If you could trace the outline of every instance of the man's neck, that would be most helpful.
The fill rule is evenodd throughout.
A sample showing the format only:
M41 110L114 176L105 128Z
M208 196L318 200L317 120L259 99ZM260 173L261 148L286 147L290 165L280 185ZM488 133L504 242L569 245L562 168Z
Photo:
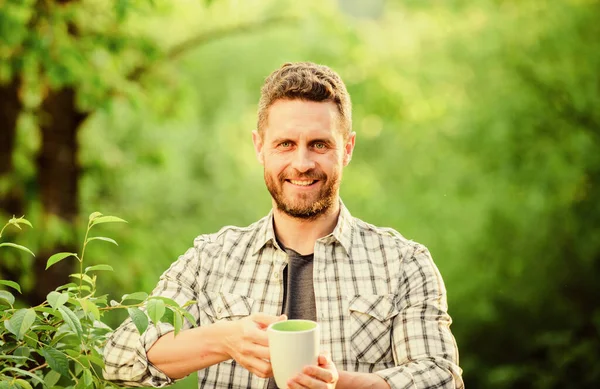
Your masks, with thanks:
M302 255L313 254L316 240L330 234L334 229L337 223L340 210L339 200L324 214L319 216L315 219L307 220L292 217L282 212L274 204L274 227L277 238L286 248L292 249Z

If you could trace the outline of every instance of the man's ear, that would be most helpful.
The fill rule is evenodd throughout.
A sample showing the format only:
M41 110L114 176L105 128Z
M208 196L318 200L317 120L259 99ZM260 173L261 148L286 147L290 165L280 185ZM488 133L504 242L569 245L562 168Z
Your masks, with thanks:
M353 152L355 145L356 132L351 132L351 133L345 143L344 148L344 152L343 165L346 166L348 165L352 157Z
M255 150L257 159L261 164L264 164L263 147L263 140L261 136L257 130L252 131L252 137Z

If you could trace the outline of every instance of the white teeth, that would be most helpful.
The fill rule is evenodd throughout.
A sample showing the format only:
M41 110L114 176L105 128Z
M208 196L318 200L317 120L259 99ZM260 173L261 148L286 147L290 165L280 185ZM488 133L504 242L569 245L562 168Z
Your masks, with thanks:
M302 181L290 180L291 183L295 185L306 186L310 185L314 183L314 181Z

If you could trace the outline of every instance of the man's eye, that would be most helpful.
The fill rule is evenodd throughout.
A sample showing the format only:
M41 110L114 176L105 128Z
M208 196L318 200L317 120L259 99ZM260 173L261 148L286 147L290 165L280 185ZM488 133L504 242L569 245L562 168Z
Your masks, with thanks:
M280 145L281 147L286 148L291 147L291 142L287 141L283 141L285 142L281 142Z
M317 149L320 150L324 150L326 147L327 146L323 143L317 143L313 146Z

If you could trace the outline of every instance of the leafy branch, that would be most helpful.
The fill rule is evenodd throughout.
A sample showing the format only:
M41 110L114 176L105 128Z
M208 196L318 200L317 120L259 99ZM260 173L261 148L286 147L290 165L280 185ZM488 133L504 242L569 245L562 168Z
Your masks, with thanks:
M123 219L94 212L89 217L81 254L66 252L56 253L48 259L46 266L48 268L69 257L75 257L79 263L79 273L71 274L79 282L65 284L48 293L46 300L35 307L15 308L15 296L7 290L0 290L0 319L4 322L0 329L0 388L22 388L29 389L37 385L49 388L94 388L117 387L103 379L101 374L104 364L101 352L111 328L103 322L103 316L106 312L119 309L126 310L140 333L144 333L151 323L169 322L174 326L176 334L180 332L185 318L193 325L196 321L186 309L193 301L181 306L174 300L138 292L123 295L119 301L108 301L108 296L96 296L96 272L113 271L112 265L103 264L84 267L85 252L89 242L103 241L118 245L113 239L102 236L90 236L90 232L97 224L112 223L127 223ZM12 217L0 232L0 236L7 226L13 225L20 229L20 225L32 225L25 219ZM16 282L0 279L0 284L21 292L20 286ZM31 252L19 245L19 249ZM5 243L1 246L15 246Z

